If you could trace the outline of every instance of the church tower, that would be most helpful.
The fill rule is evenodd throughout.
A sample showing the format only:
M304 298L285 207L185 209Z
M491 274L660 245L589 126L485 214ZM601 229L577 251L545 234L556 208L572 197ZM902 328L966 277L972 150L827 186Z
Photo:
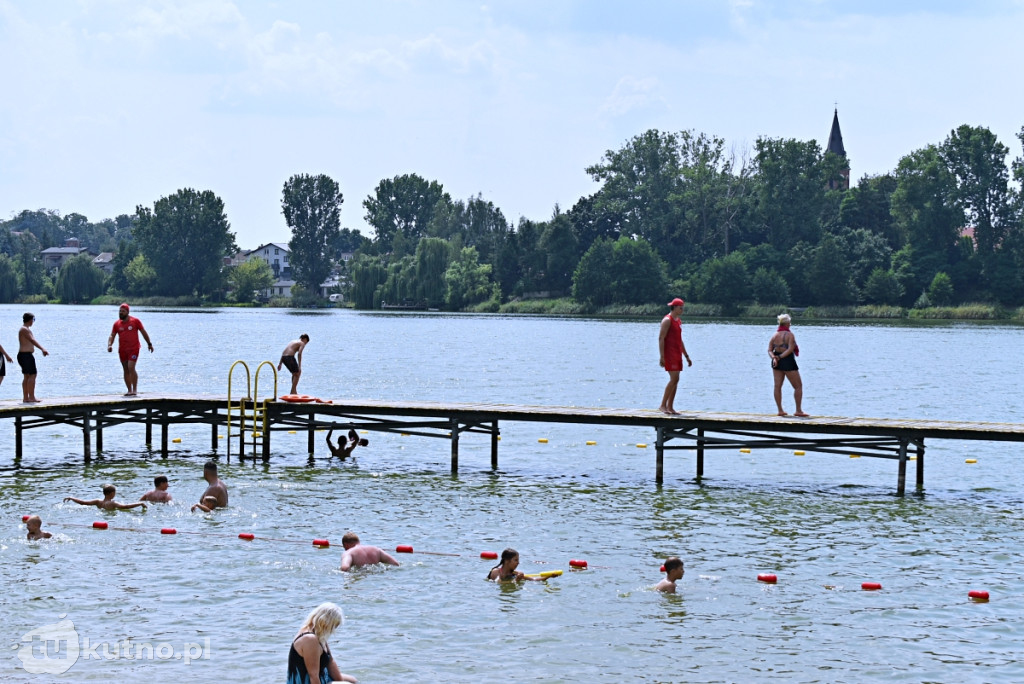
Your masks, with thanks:
M828 185L829 189L836 189L847 190L849 187L849 179L850 171L848 163L846 159L846 153L839 124L837 108L835 109L834 116L826 149L826 153L830 152L842 158L843 164L841 171L841 179L834 181L830 181Z

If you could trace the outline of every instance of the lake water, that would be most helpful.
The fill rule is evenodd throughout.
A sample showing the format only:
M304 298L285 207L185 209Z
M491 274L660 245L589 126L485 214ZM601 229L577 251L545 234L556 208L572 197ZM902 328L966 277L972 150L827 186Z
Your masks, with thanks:
M1024 603L1021 444L928 441L925 494L895 498L896 466L892 461L776 450L708 453L703 483L695 483L692 451L667 451L664 486L654 485L654 467L653 430L503 422L499 471L490 471L488 437L463 435L458 476L450 476L448 441L374 433L352 461L307 460L305 434L275 433L269 464L218 457L232 506L207 516L188 512L202 491L201 466L209 456L209 427L173 426L170 458L146 451L141 425L105 429L105 453L85 465L80 430L59 426L27 430L23 463L14 465L12 423L0 420L0 615L7 647L0 649L0 681L283 681L289 644L307 611L328 599L343 605L347 621L330 642L343 671L365 682L866 682L1018 682L1024 680ZM288 339L310 334L300 392L320 397L656 408L666 379L657 365L657 321L325 311L139 310L157 351L139 361L140 391L225 394L230 363L276 360ZM1007 325L804 324L796 322L806 409L813 414L1022 422L1024 328ZM676 408L774 413L766 346L775 325L684 320L684 338L695 366L684 371ZM115 308L38 306L34 331L51 355L39 362L38 397L123 392L118 359L104 350ZM17 655L23 633L70 619L80 642L107 646L82 655L65 675L29 675ZM60 502L65 495L96 498L103 483L114 483L121 501L135 500L160 473L169 476L176 503L114 514ZM369 544L414 546L401 567L340 573L340 536L352 528ZM490 565L479 553L516 547L526 573L561 568L566 573L545 583L501 586L483 580ZM687 569L676 596L652 592L663 558L682 556ZM13 352L22 306L0 306L0 343ZM39 513L54 540L26 543L22 514ZM130 661L114 645L127 639L167 648ZM9 366L0 405L20 400L20 371ZM972 588L991 592L987 605L967 601ZM240 541L240 531L287 541ZM587 559L590 570L569 572L572 558ZM759 584L758 573L777 573L778 585ZM882 583L881 592L860 591L864 580ZM89 530L98 519L124 529ZM312 548L313 538L331 539L331 549ZM195 660L174 659L188 645Z

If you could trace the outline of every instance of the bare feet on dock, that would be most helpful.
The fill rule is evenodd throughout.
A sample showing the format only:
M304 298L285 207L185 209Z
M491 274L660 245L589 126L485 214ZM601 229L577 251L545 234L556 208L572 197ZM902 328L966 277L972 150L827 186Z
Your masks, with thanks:
M780 410L777 415L780 416L788 416L789 414L787 412L783 411Z
M800 411L794 413L795 418L796 417L810 417L810 414Z

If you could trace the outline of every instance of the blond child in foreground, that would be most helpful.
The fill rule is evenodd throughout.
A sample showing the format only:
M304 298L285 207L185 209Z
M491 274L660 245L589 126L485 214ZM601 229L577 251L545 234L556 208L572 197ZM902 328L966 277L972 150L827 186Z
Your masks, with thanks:
M41 530L41 518L37 515L31 515L26 521L26 525L28 530L27 537L28 540L35 540L48 539L52 537L50 533Z

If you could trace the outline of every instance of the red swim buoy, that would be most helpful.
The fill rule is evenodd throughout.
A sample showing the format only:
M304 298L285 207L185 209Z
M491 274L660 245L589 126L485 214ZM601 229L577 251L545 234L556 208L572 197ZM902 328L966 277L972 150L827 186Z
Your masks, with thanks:
M989 592L981 590L971 590L968 594L970 600L974 602L989 602Z
M777 576L774 574L758 574L757 579L759 582L770 583L777 583Z
M284 395L280 397L280 399L287 402L298 403L306 403L311 402L316 399L307 395Z
M659 568L659 572L665 572L665 567L663 563Z
M161 528L160 532L163 534L170 535L177 534L177 530L174 528Z
M329 540L325 539L315 539L312 541L312 545L319 548L326 548L330 546Z
M882 589L882 584L875 582L863 582L861 586L863 591L876 591Z
M493 551L484 551L480 553L480 557L484 559L498 559L498 553Z
M399 545L395 548L397 553L413 553L413 547L410 545Z
M586 560L578 559L571 559L569 562L569 566L573 568L587 568L588 564Z
M250 540L250 541L254 539L254 534L250 533L239 533L238 538L245 540Z
M26 522L31 516L27 514L26 514L22 516L22 522Z
M95 529L108 529L108 523L103 521L95 521L92 526Z

